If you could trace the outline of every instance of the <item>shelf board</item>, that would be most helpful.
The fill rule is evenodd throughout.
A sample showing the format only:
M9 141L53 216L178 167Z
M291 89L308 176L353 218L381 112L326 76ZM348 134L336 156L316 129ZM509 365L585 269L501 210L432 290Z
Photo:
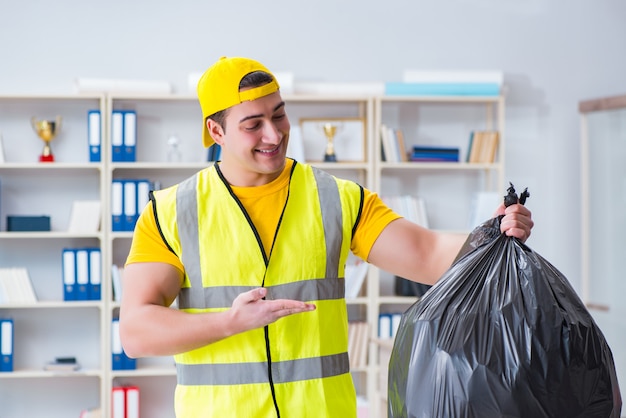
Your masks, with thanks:
M99 300L89 300L87 301L41 301L34 303L14 303L0 304L0 310L3 309L65 309L102 308L103 302Z
M86 162L56 162L52 163L26 162L5 162L0 164L0 171L18 170L25 170L32 171L30 170L51 171L81 171L90 170L97 171L102 168L102 163L92 162L94 163Z
M469 170L467 171L476 170L496 170L500 169L500 163L477 163L455 162L380 162L379 165L382 170Z
M111 163L110 166L112 170L124 169L135 170L157 169L161 171L176 170L198 170L203 169L212 165L213 161L207 161L205 162L182 162L178 163L158 162L127 162Z
M357 305L361 304L366 305L369 303L369 298L368 298L365 296L361 297L353 298L346 298L346 303L349 305Z
M77 371L70 371L66 372L56 371L46 371L42 369L26 369L24 370L18 370L11 372L6 372L0 373L0 379L35 378L76 378L97 377L102 378L102 371L98 369L81 369Z
M0 239L57 239L80 238L91 238L102 239L102 232L90 233L79 233L64 231L24 231L8 232L0 232Z
M473 96L469 95L465 96L447 96L443 95L431 96L414 96L392 95L388 95L379 97L381 103L390 102L417 102L440 103L476 103L480 104L489 103L497 103L503 100L503 96Z

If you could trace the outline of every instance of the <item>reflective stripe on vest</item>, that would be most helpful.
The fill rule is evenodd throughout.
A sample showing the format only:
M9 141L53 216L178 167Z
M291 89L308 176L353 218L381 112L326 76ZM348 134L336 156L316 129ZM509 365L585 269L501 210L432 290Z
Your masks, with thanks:
M243 384L266 383L268 374L267 362L260 362L256 363L224 364L177 364L178 383L185 385L238 385ZM334 376L349 372L349 361L347 352L340 354L320 357L278 362L272 363L272 374L274 383L285 383Z

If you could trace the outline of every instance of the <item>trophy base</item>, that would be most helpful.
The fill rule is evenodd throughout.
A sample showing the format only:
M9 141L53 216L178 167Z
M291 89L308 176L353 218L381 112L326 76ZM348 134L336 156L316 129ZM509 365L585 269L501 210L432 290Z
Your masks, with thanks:
M52 155L41 155L39 158L39 162L54 162L54 156Z
M336 155L332 154L325 154L324 157L324 162L337 162L337 160Z

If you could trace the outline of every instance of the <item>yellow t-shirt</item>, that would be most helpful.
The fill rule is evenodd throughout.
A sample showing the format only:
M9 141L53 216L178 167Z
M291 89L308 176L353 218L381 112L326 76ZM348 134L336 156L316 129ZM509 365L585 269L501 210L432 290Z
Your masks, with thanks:
M294 160L287 159L286 167L278 178L265 185L254 187L231 187L234 193L244 206L255 226L263 243L265 250L268 254L281 213L281 209L287 197L291 168ZM141 214L136 225L132 243L126 264L145 262L162 262L170 264L184 272L183 265L178 257L167 248L158 230L151 203L146 206ZM363 210L352 240L351 247L352 252L363 260L367 260L370 250L381 231L392 221L400 217L383 203L377 194L365 189Z

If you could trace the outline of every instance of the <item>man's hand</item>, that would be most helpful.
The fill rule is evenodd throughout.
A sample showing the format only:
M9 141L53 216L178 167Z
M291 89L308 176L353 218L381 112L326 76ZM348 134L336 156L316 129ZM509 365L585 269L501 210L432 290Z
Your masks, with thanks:
M531 230L534 224L530 210L521 204L514 204L505 208L504 203L496 210L496 216L504 215L500 224L501 232L509 236L515 237L525 242L531 234Z
M300 301L287 299L267 300L263 299L267 293L267 288L258 288L238 295L235 299L229 312L235 332L241 332L262 327L272 323L283 317L294 314L315 310L317 306Z

